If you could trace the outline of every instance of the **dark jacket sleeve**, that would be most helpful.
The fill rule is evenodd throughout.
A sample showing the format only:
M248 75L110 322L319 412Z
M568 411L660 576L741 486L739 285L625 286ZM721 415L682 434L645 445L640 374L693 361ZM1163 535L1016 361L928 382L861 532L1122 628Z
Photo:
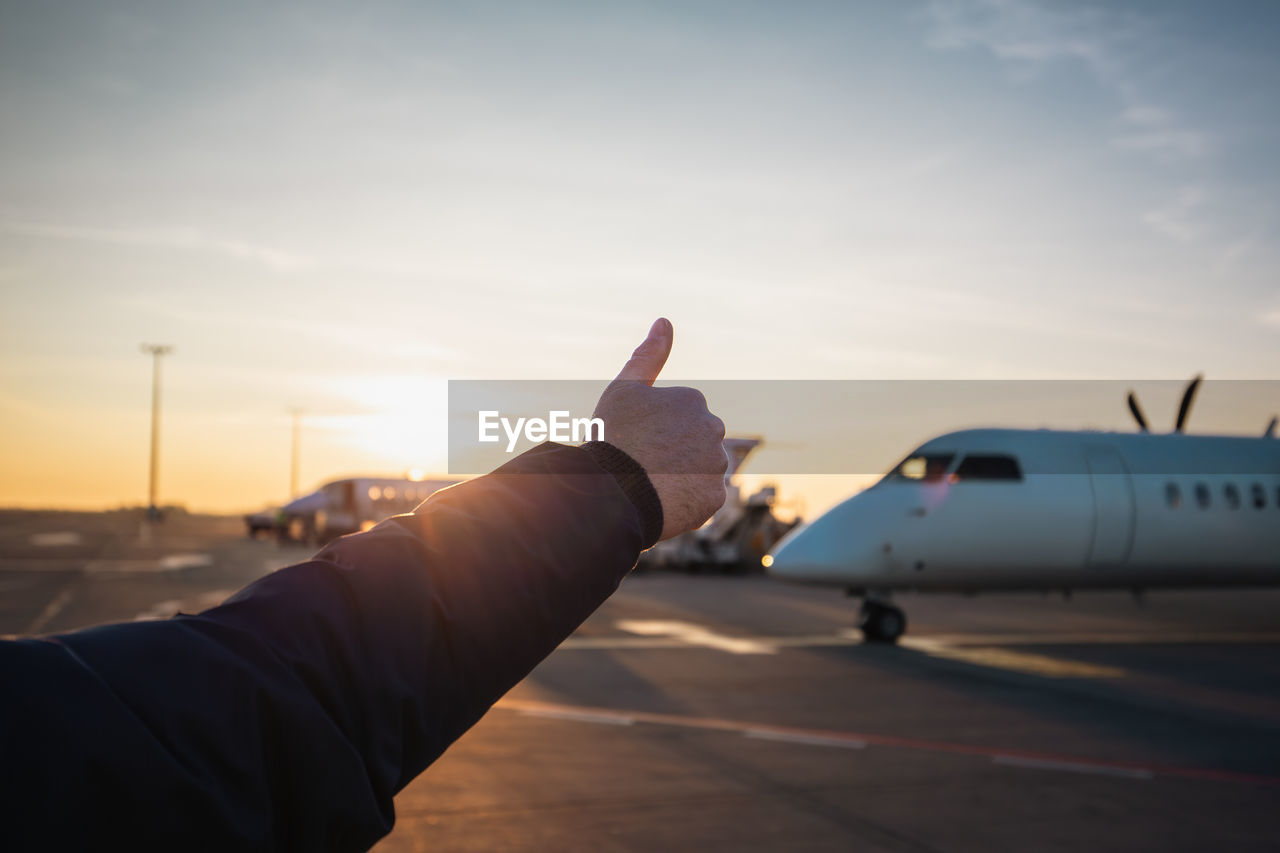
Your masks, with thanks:
M212 610L167 621L114 625L53 637L0 643L3 792L0 846L7 850L98 849L120 843L131 849L286 850L363 850L391 829L394 796L607 599L653 537L653 520L628 494L644 493L597 462L598 452L545 444L488 475L436 493L412 514L395 517L364 533L337 539L308 562L271 573Z

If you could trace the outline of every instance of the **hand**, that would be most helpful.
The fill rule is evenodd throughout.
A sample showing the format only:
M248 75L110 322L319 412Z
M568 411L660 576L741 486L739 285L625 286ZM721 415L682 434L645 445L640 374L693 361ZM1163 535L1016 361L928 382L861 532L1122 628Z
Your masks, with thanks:
M604 439L633 458L645 470L661 501L664 525L660 539L667 539L700 526L723 505L726 495L724 475L729 462L722 443L726 431L723 422L709 411L704 396L695 389L686 387L652 388L670 353L673 342L673 326L662 317L653 324L644 342L639 346L613 382L603 392L593 414L604 422Z

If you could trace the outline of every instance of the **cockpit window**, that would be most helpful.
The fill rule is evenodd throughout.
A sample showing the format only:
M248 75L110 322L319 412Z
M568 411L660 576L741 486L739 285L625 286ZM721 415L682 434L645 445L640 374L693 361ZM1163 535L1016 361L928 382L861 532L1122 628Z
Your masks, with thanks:
M1022 472L1018 461L1012 456L1000 454L969 454L964 457L954 475L955 481L1022 481Z
M955 457L955 454L917 454L909 457L887 475L886 479L893 480L905 480L921 482L938 482L942 480Z

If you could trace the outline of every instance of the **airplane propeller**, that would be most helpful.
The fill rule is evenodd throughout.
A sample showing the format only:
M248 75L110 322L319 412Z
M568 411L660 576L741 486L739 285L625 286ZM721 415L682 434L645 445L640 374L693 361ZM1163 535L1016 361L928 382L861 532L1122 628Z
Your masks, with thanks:
M1140 431L1145 433L1150 431L1148 423L1142 410L1138 403L1135 393L1130 391L1127 398L1128 406L1139 427Z
M1197 374L1186 387L1181 400L1175 424L1174 431L1178 433L1184 432L1185 426L1199 386L1203 378L1203 374ZM1150 427L1143 411L1138 402L1135 392L1130 389L1127 399L1128 407L1138 425L1140 432L1150 432ZM1277 419L1273 418L1266 434L1271 435L1275 430L1277 423Z
M1175 426L1175 431L1179 433L1184 432L1184 427L1198 387L1203 378L1203 374L1197 374L1188 385L1184 393L1181 401Z

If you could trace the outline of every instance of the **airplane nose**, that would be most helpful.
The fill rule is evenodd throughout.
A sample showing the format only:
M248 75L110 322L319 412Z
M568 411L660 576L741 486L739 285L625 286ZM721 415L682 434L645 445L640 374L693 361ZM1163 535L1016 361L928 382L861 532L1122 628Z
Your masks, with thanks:
M855 520L852 508L842 505L811 523L795 530L782 539L770 554L766 566L770 574L783 580L819 583L840 583L873 578L888 569L888 556L886 552L884 530Z

